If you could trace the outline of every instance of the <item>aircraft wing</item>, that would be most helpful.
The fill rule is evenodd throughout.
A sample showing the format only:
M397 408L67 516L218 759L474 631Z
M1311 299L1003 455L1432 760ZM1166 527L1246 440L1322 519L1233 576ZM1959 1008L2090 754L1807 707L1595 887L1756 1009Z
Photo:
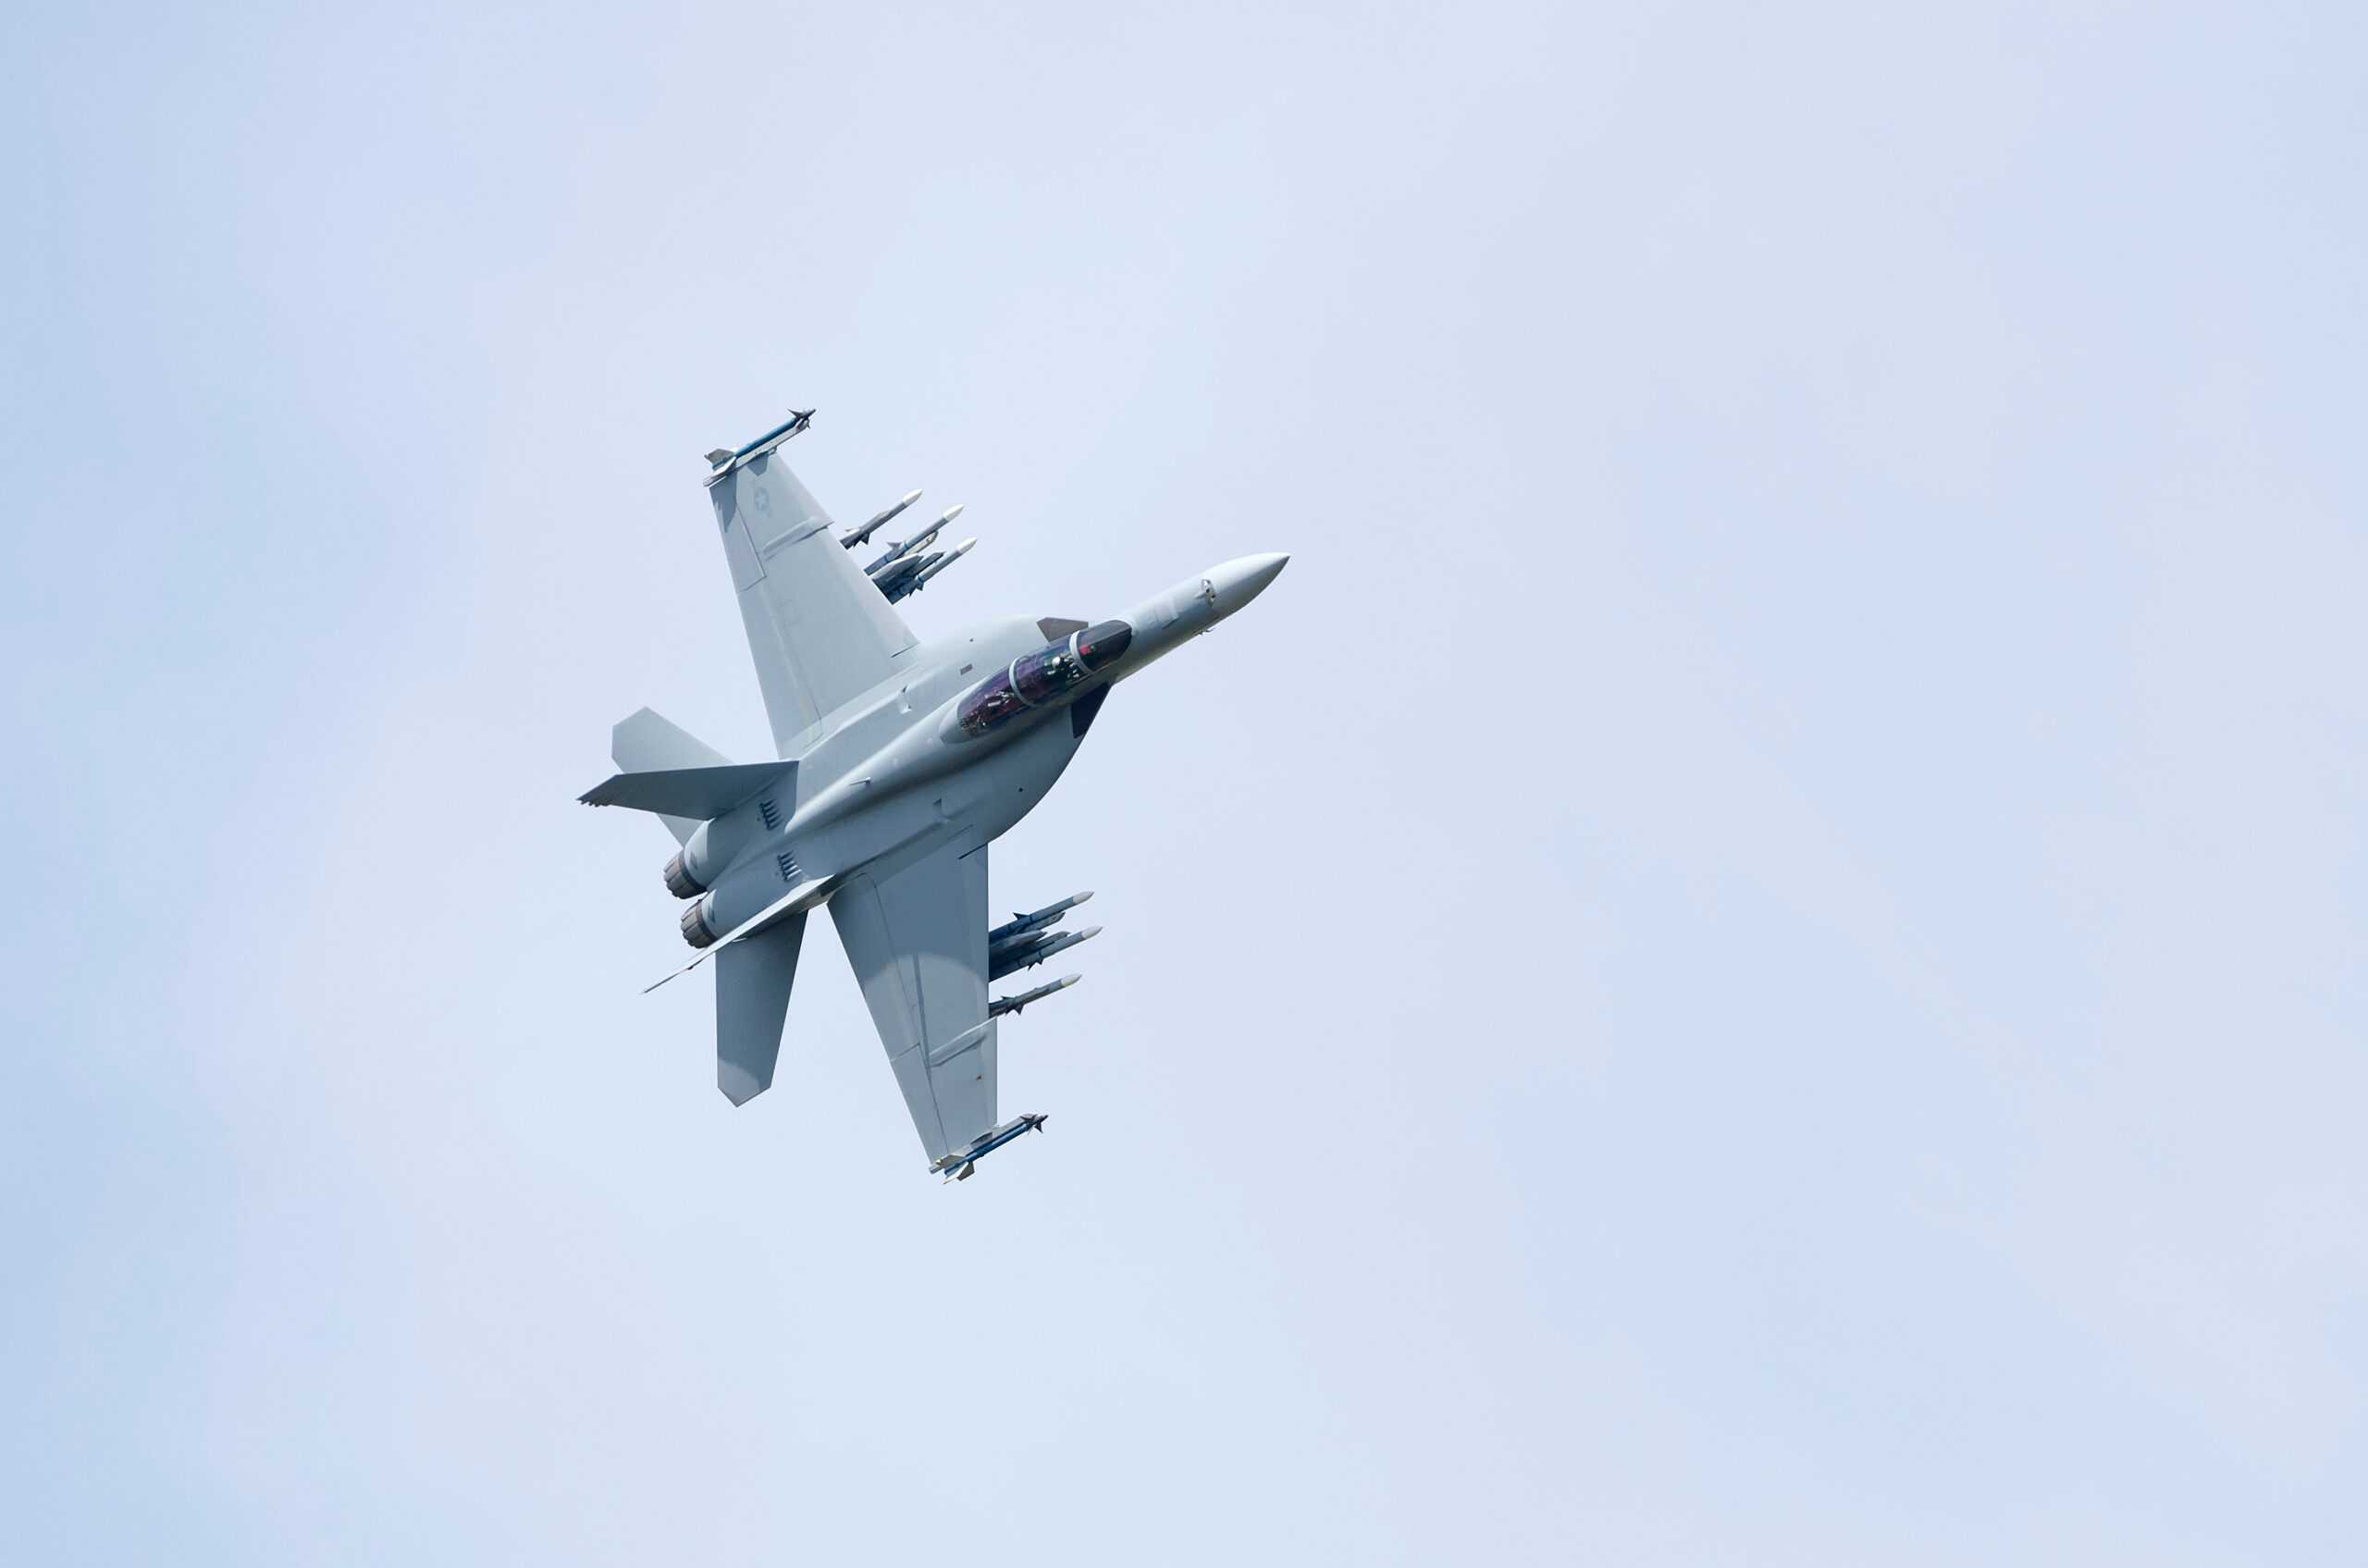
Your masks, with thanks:
M917 639L837 539L832 522L775 450L745 462L709 486L778 754L792 756L796 738L845 701L886 678Z
M984 841L975 833L960 835L884 878L860 871L832 897L830 908L926 1152L932 1162L970 1145L996 1127L996 1022L989 1016L987 985L988 858Z

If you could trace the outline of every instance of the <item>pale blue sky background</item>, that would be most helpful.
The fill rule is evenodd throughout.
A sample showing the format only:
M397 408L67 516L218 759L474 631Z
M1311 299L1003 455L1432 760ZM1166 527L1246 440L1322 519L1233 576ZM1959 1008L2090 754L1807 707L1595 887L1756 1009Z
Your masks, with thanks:
M2362 840L2364 33L2355 6L773 8L434 6L29 10L0 39L10 240L0 258L6 804L16 823L0 1084L0 1504L24 1562L2325 1562L2356 1556L2368 1477ZM1005 1102L1054 1123L955 1191L930 1180L832 935L813 928L777 1088L737 1114L712 1090L706 986L636 991L682 957L654 825L579 808L616 717L647 701L741 757L765 732L699 486L698 452L755 435L792 402L821 409L797 465L844 520L921 484L984 543L910 609L925 633L998 612L1100 616L1224 556L1286 549L1294 564L1253 611L1120 694L1050 805L998 846L998 905L1100 889L1084 986L1006 1031Z

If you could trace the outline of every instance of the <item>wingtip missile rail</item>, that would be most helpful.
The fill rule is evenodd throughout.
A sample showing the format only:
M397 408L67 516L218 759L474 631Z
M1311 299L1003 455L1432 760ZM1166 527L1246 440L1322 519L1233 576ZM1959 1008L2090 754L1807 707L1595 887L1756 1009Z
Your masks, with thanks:
M981 1135L967 1148L944 1155L931 1165L931 1170L946 1174L947 1180L967 1180L973 1173L977 1160L1030 1132L1041 1130L1048 1118L1043 1113L1028 1113L1007 1121Z
M716 449L705 455L712 471L705 482L710 487L755 458L763 455L808 428L816 410L792 411L791 418L735 450Z

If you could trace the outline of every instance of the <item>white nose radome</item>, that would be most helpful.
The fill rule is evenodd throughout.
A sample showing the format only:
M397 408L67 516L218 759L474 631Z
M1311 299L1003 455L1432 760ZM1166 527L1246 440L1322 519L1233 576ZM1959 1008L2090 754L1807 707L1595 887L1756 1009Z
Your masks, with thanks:
M1221 618L1234 613L1253 599L1274 581L1290 558L1285 553L1265 553L1234 559L1210 569L1207 577L1215 595L1216 613Z

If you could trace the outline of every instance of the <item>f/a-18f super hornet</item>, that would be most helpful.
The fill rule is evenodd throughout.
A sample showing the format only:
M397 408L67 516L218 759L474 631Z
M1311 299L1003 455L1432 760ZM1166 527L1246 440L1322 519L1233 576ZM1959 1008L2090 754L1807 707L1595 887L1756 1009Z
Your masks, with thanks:
M933 1170L964 1179L980 1156L1042 1125L1042 1115L997 1117L997 1030L1000 1018L1067 987L1077 976L991 1001L989 982L1040 964L1100 932L1054 930L1086 892L990 929L987 846L1034 809L1067 765L1115 685L1244 607L1283 570L1284 554L1241 556L1189 577L1112 620L1004 618L924 644L891 607L973 548L931 549L958 507L863 568L850 553L919 499L917 491L841 535L779 451L811 422L809 409L740 448L710 451L706 480L771 729L778 759L735 764L646 708L614 726L615 774L581 798L656 813L681 845L662 876L683 905L680 931L697 955L675 975L715 959L718 1084L736 1105L771 1084L808 913L828 906Z

